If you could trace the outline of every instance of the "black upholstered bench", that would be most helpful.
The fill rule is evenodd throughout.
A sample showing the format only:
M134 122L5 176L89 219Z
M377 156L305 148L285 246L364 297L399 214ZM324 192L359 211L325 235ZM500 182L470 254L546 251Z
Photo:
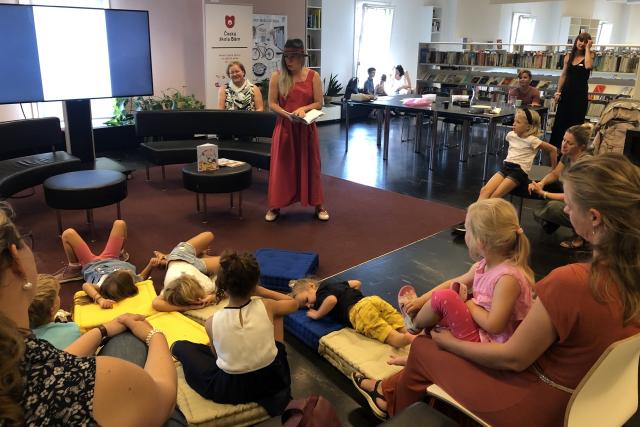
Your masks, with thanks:
M6 198L26 189L40 184L48 177L70 171L78 170L82 168L80 159L64 151L58 151L57 148L62 145L64 141L58 117L19 120L0 123L0 198Z
M94 234L93 229L93 214L92 209L117 203L117 218L121 219L120 201L127 197L127 180L125 175L120 172L109 170L85 170L65 173L48 178L43 184L45 199L48 206L56 210L58 229L58 233L62 234L62 224L60 210L86 210L92 238Z
M270 140L276 123L276 114L264 112L212 110L164 110L162 111L141 111L136 113L135 119L136 135L146 139L140 146L150 162L162 166L163 181L165 177L164 165L196 162L196 149L198 145L210 142L219 145L219 156L248 163L252 166L268 170L270 165ZM217 139L195 139L196 135L216 135ZM149 179L149 171L147 167L147 179Z
M207 222L207 210L206 193L230 193L230 207L233 208L234 202L233 193L237 191L239 195L238 206L239 216L242 217L242 190L250 187L252 183L252 168L250 164L246 163L239 166L231 167L222 167L214 171L198 172L196 162L185 166L182 170L183 183L185 188L196 193L196 209L200 213L200 195L202 194L203 203L202 204L203 222Z

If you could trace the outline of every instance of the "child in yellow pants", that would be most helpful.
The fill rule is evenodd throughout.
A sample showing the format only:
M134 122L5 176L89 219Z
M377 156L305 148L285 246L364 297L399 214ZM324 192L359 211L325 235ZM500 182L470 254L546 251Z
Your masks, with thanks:
M309 308L307 315L313 319L318 319L328 315L334 320L340 323L353 328L359 333L397 348L403 347L411 343L415 337L407 332L403 319L399 312L388 303L378 296L364 296L360 290L361 282L357 280L350 280L343 282L330 282L321 284L317 281L312 279L300 279L290 281L291 295L298 303L299 307L305 307Z

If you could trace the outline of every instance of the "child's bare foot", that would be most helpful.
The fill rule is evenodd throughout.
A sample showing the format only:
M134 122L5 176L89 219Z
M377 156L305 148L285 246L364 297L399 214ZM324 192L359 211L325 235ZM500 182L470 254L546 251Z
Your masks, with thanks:
M167 256L168 255L159 251L153 251L154 257L159 261L158 265L162 268L166 268L168 263Z
M407 362L407 356L394 355L390 355L386 363L390 365L405 366Z

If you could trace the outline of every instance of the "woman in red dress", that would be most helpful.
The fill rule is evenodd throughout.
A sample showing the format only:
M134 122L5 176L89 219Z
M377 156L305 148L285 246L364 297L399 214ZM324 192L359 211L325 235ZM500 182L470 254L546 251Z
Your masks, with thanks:
M268 209L264 220L271 222L279 217L280 209L299 201L303 207L309 205L315 206L315 215L319 220L326 221L330 218L323 206L323 194L321 178L321 165L317 127L315 123L307 124L295 121L293 116L304 117L307 111L322 108L323 100L322 84L318 73L304 66L306 53L301 39L289 39L285 44L281 62L281 70L273 72L269 85L269 108L278 115L272 140L268 195Z

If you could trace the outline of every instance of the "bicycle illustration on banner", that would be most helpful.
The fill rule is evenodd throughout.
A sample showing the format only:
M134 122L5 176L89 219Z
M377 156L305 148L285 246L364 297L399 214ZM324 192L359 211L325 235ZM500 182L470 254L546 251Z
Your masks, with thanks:
M252 70L254 83L258 83L269 78L272 72L278 69L280 57L275 54L283 50L286 39L286 33L287 17L276 15L254 15L253 26L253 32L254 46L252 49Z

